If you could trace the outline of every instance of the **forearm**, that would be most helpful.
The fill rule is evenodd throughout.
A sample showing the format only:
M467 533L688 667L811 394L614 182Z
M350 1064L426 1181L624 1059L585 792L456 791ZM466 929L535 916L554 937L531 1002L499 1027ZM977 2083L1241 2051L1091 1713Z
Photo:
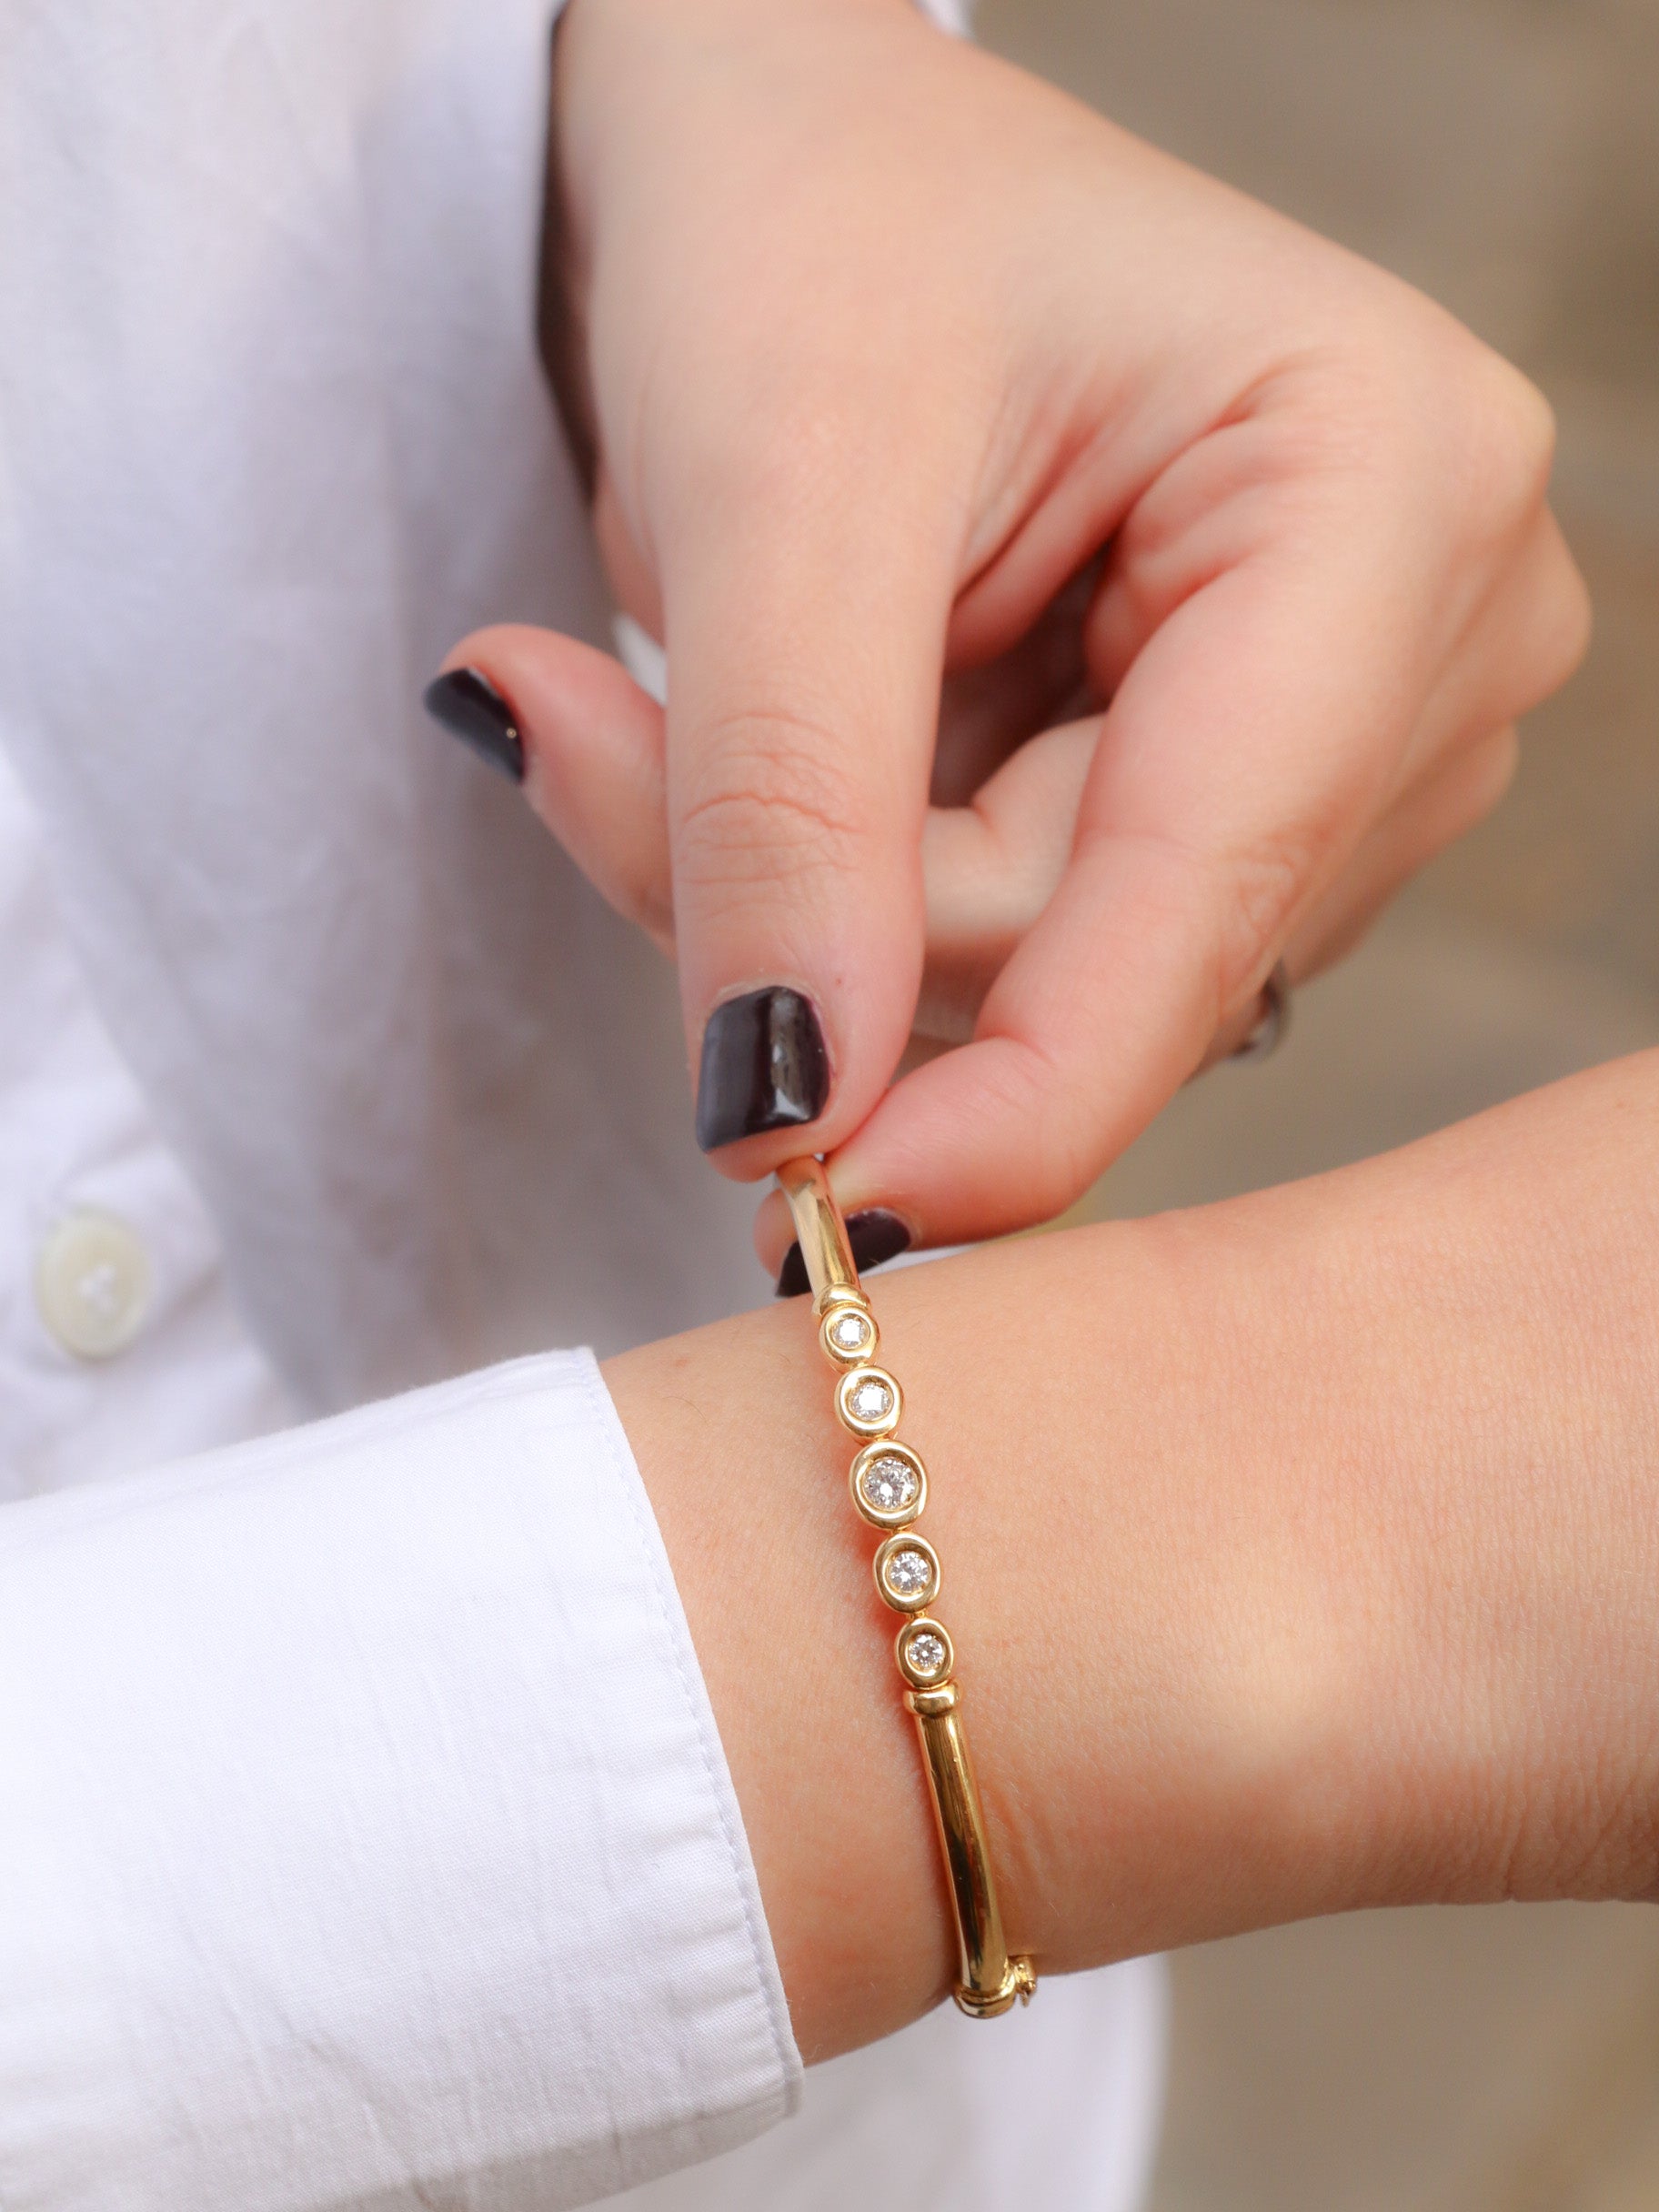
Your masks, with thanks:
M938 1544L1012 1941L1058 1969L1311 1913L1391 1900L1640 1893L1652 1885L1657 1781L1649 1751L1659 1694L1654 1493L1659 1487L1659 1055L1563 1084L1385 1160L1222 1207L1002 1247L883 1282L876 1294L887 1352L907 1389L906 1431L935 1472L927 1527ZM784 1308L631 1354L608 1371L672 1557L741 1800L800 2042L815 2056L884 2033L943 1992L950 1948L922 1781L889 1659L891 1620L875 1599L820 1363L799 1308Z

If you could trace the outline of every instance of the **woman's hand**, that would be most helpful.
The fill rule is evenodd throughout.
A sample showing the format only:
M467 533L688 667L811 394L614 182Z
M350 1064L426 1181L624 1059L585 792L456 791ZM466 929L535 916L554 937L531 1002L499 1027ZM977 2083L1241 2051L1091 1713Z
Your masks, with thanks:
M937 1544L1010 1945L1050 1972L1358 1905L1659 1893L1659 1051L1579 1077L1383 1159L1220 1207L1013 1242L882 1279L873 1289L884 1354L906 1390L905 1435L929 1462L927 1533ZM888 2032L944 1993L952 1948L924 1787L890 1654L894 1623L870 1586L870 1543L840 1480L850 1456L808 1313L785 1306L626 1355L606 1371L662 1527L739 1797L799 2038L814 2057Z
M894 1211L921 1243L980 1236L1049 1216L1073 1199L1252 1008L1277 958L1302 974L1343 948L1403 878L1488 809L1511 773L1513 720L1567 674L1585 640L1584 597L1546 507L1549 415L1523 379L1408 287L1135 141L1036 80L934 31L905 0L579 0L561 29L556 91L574 308L589 378L598 531L621 601L669 649L667 726L619 670L561 639L488 632L456 651L496 679L520 714L543 812L613 899L675 940L704 1139L729 1173L755 1178L805 1144L828 1152L843 1206ZM922 1026L970 1040L890 1085L917 1016L928 930L923 852L931 854L934 952ZM981 819L998 769L1041 795L1010 847ZM817 1010L789 1033L728 1003L780 985ZM929 813L929 793L956 803L980 791L981 812Z

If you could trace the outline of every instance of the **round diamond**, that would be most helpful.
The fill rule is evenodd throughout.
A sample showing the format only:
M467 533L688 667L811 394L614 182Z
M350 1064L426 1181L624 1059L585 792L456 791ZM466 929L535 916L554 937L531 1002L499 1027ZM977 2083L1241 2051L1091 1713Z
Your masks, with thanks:
M905 1649L910 1664L915 1674L925 1676L936 1675L944 1669L947 1655L942 1637L930 1630L917 1632L908 1639Z
M890 1513L909 1508L918 1496L920 1485L915 1470L907 1461L895 1454L888 1453L876 1458L864 1471L861 1484L867 1502L879 1513Z
M860 1515L877 1527L889 1532L907 1528L923 1512L928 1497L928 1477L918 1454L890 1433L899 1415L897 1405L893 1415L881 1425L881 1433L855 1456L849 1470L852 1503Z
M900 1425L903 1400L899 1383L885 1369L866 1360L859 1363L849 1363L836 1387L836 1408L844 1424L864 1438L885 1439Z
M877 1588L884 1602L899 1612L919 1616L938 1594L941 1573L930 1543L918 1534L890 1535L879 1550L873 1563ZM937 1623L930 1622L927 1625L944 1634Z
M894 1594L908 1598L913 1597L930 1587L932 1578L931 1563L926 1555L918 1550L907 1548L894 1552L887 1560L884 1577Z
M850 1409L860 1421L874 1424L884 1420L891 1413L893 1402L891 1390L885 1382L872 1377L860 1383L850 1394Z
M837 1317L831 1324L830 1334L838 1348L849 1352L857 1352L863 1348L870 1336L870 1324L863 1315L855 1312L847 1312Z

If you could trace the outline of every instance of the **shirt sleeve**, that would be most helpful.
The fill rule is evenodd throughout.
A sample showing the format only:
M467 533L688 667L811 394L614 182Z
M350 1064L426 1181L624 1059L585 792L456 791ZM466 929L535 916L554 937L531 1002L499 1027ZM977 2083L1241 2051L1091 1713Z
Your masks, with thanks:
M624 1433L589 1354L525 1361L119 1484L25 1502L0 1513L0 2202L8 2212L292 2212L465 2204L470 2212L571 2207L743 2141L794 2108L801 2072L735 1797L664 1549Z

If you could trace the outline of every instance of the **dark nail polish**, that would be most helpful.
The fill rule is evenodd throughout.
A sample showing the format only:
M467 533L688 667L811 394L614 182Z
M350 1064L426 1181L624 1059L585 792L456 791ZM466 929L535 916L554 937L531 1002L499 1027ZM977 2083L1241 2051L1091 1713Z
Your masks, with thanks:
M896 1257L911 1244L910 1232L897 1216L884 1210L873 1209L853 1214L847 1221L848 1236L855 1264L861 1273ZM781 1267L776 1294L782 1299L805 1294L810 1287L799 1243L790 1245Z
M700 1148L707 1152L747 1136L811 1122L822 1112L829 1096L829 1062L819 1019L809 1000L792 989L770 987L724 1002L711 1012L703 1037L697 1101L696 1136Z
M522 783L525 774L525 749L514 711L505 698L482 672L465 667L441 675L426 689L423 705L435 720L515 783Z

